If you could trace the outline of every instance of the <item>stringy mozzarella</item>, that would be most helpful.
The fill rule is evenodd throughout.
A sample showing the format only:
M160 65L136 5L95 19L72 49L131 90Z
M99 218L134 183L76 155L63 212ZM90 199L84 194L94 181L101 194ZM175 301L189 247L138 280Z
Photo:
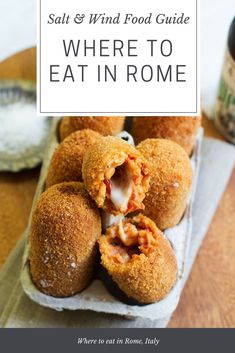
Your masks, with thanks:
M130 198L132 194L132 184L130 174L127 169L128 168L122 168L121 173L121 175L119 172L118 176L115 176L111 178L110 183L111 191L110 198L113 204L116 209L124 213L127 209Z

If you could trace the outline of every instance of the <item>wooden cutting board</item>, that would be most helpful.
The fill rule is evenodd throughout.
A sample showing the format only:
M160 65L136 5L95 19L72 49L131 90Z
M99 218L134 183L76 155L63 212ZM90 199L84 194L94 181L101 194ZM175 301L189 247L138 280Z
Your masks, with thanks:
M205 239L202 245L182 295L179 304L168 327L235 327L235 321L235 208L235 170L234 170ZM26 171L14 174L10 173L0 173L0 267L4 263L7 257L26 227L39 174L39 167L31 171ZM8 78L36 80L36 48L31 48L19 53L0 63L0 79ZM203 116L203 124L206 136L223 139L211 122Z

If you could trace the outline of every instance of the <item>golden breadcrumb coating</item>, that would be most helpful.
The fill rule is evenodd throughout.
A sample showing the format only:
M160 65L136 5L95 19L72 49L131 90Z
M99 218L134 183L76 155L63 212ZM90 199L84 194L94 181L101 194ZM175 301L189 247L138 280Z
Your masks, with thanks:
M201 124L201 116L194 117L184 116L185 117L179 116L177 117L173 116L168 117L137 117L133 118L132 129L132 134L134 138L136 144L148 138L162 138L171 140L177 143L183 147L188 155L191 155L194 147L198 130Z
M85 186L91 196L96 202L99 207L107 211L108 213L117 214L121 213L126 214L144 207L142 202L149 187L149 172L144 159L136 149L125 141L117 137L107 136L99 139L90 147L84 156L82 170L83 178ZM111 200L111 179L118 173L122 173L124 170L129 172L130 178L130 182L132 186L132 192L130 196L129 201L125 210L121 210L116 208Z
M83 157L88 148L99 138L102 136L99 133L88 129L77 131L68 136L65 140L63 140L56 149L53 155L48 169L48 173L46 182L46 186L49 187L55 184L67 181L82 181L82 167Z
M174 253L169 242L162 233L156 226L153 221L140 214L132 218L128 218L121 222L127 237L124 244L119 234L120 231L118 223L107 229L106 234L99 239L99 247L101 255L101 263L113 280L124 293L129 297L141 303L149 304L163 299L169 292L175 283L177 276L177 265Z
M107 135L115 135L122 131L124 126L125 118L124 116L90 116L86 117L83 116L79 117L64 117L61 122L60 127L60 139L62 140L68 136L68 135L77 130L87 129L91 129L98 132L102 135L106 136Z
M29 240L29 253L30 269L33 281L39 290L52 296L59 297L67 297L83 290L90 282L96 262L97 248L97 240L101 234L101 221L99 212L95 204L89 196L82 183L74 182L65 182L51 187L42 194L33 213L31 232Z
M177 225L182 217L185 210L188 198L191 190L192 180L192 169L190 160L184 149L173 141L162 139L147 139L139 144L137 148L144 156L146 158L151 175L150 188L144 201L145 209L144 214L152 219L161 230Z

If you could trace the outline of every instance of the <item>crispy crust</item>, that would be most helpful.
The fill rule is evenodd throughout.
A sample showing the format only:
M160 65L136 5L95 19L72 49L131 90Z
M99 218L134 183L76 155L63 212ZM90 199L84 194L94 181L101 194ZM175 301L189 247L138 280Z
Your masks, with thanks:
M115 135L123 130L125 120L125 116L90 116L88 117L64 117L61 122L60 127L60 139L62 140L68 136L68 135L77 130L87 129L91 129L98 132L102 135L106 136L107 135Z
M142 208L142 201L149 187L149 173L145 161L139 151L118 137L108 136L107 137L103 137L96 141L88 150L84 156L82 169L82 173L85 186L90 195L96 202L97 206L115 214L119 214L111 210L106 202L106 194L107 186L105 182L110 179L114 172L116 167L121 165L129 158L134 160L134 165L143 175L141 183L142 191L141 200L135 203L136 209Z
M30 238L29 243L30 248L29 253L30 269L33 281L39 290L47 294L57 297L67 297L83 290L90 282L96 262L97 248L96 243L101 234L101 222L98 209L85 190L82 183L74 182L56 184L42 194L34 211Z
M148 166L151 174L150 188L144 201L145 209L144 214L154 220L154 221L161 230L177 225L184 213L191 188L192 180L192 169L190 161L185 151L177 144L169 140L159 139L147 139L139 144L137 148L144 156L148 162Z
M171 140L177 143L183 147L188 155L191 155L193 148L195 144L196 136L199 128L201 124L201 116L195 117L178 117L172 116L170 117L137 117L133 118L132 130L132 134L136 143L137 144L144 140L148 138L162 138Z
M102 136L99 133L88 129L77 131L70 135L58 146L53 155L49 166L47 178L46 182L46 186L49 187L55 184L67 181L82 181L82 165L83 157L88 148L99 138Z
M177 265L174 253L169 242L150 219L149 225L154 232L155 237L157 241L154 250L147 256L142 253L138 255L134 255L131 260L125 263L118 263L112 260L107 252L108 242L106 236L102 236L99 240L99 247L101 255L101 263L113 280L124 293L129 297L141 303L149 304L163 299L169 292L175 283L177 276ZM148 218L142 215L135 217L135 222L138 222L138 217Z

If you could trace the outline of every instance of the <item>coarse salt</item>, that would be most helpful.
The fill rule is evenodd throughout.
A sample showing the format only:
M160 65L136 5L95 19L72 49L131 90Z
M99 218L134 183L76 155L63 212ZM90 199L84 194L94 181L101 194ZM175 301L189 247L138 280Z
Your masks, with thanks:
M11 157L15 156L19 157L23 157L44 146L47 133L47 128L48 126L47 119L36 115L36 107L34 103L18 102L4 106L0 106L0 153L7 156Z

